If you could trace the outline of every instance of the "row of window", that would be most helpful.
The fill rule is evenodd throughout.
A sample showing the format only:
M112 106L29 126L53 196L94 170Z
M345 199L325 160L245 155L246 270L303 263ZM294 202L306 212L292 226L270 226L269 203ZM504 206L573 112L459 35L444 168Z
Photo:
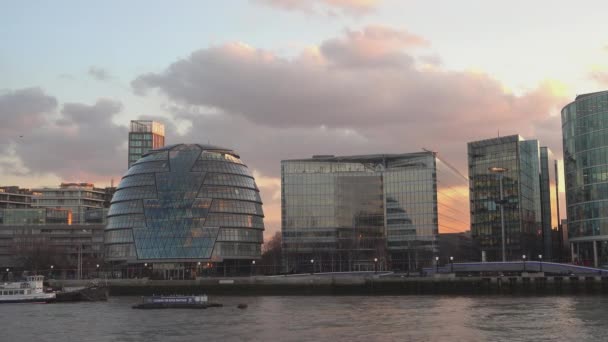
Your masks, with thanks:
M215 244L214 255L225 257L259 257L261 254L261 248L260 244L256 243L255 244L245 243L219 242Z
M229 199L246 200L261 203L260 193L254 190L233 187L225 186L203 186L197 196L203 198L220 198Z
M113 197L113 202L123 201L137 199L152 198L152 199L157 197L156 187L152 186L143 186L139 187L121 189L116 191Z
M259 230L251 229L240 229L222 228L217 239L219 241L241 241L248 242L263 243L263 231Z
M212 201L211 211L214 212L239 213L257 215L263 216L263 212L262 207L260 204L252 202L235 200L228 200L216 199Z
M137 213L143 213L143 208L141 200L137 199L138 200L133 200L121 202L113 203L110 208L108 212L108 216L122 215L126 214Z
M568 206L568 223L569 223L581 220L589 220L597 218L608 218L608 203L607 199L602 201L583 203L575 205Z
M576 203L608 199L608 183L598 183L596 184L588 185L583 187L571 188L569 192L567 193L568 203L572 205Z
M212 173L208 173L204 181L204 185L214 185L235 186L257 190L257 188L253 179L249 177L238 175L228 174Z
M234 174L243 175L251 177L251 174L246 166L242 164L238 164L230 162L225 162L209 160L197 160L192 169L193 172L212 172L219 173Z
M132 165L127 172L127 176L144 173L166 172L169 171L169 165L168 161L160 160L158 161L142 162Z
M155 185L156 181L155 180L155 175L150 173L145 174L139 174L123 178L119 184L117 189L122 189L126 188L133 187L148 185Z
M204 160L213 160L226 161L239 164L242 164L242 161L238 158L229 154L216 152L208 151L204 151L201 155L199 159Z

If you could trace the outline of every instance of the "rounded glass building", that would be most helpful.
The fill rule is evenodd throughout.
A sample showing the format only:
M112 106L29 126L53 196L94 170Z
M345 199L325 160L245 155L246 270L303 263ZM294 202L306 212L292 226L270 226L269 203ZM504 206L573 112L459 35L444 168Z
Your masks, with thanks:
M565 175L568 227L568 232L573 262L594 266L608 265L608 91L593 93L580 95L576 97L575 101L565 106L562 110L562 121Z
M105 234L105 259L115 264L137 264L146 268L178 270L179 277L195 269L202 274L201 268L228 269L231 273L245 267L248 273L252 260L260 258L264 227L262 204L258 189L251 173L233 150L215 146L194 144L177 144L150 151L132 165L117 187L110 206Z

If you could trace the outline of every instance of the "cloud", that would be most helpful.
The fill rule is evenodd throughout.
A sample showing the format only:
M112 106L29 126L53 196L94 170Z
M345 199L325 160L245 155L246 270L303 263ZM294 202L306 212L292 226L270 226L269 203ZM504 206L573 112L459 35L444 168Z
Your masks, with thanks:
M125 171L127 162L125 143L127 135L127 127L114 124L111 118L122 110L122 103L107 99L100 99L93 105L78 103L66 103L61 106L61 111L57 112L58 104L56 98L46 95L40 88L27 88L13 91L0 96L0 117L2 121L0 128L0 170L3 175L17 175L21 177L37 177L54 175L66 181L108 181L112 177L118 177Z
M425 147L438 152L440 156L467 174L466 142L497 136L498 129L501 135L520 134L527 138L539 138L543 145L548 145L557 155L561 155L561 136L559 110L568 100L554 81L543 81L535 88L517 95L507 91L500 81L480 72L446 70L437 63L442 57L428 51L430 43L422 37L403 31L380 26L371 26L358 30L347 30L340 36L320 42L319 46L306 48L293 58L287 58L239 42L206 48L193 52L189 57L175 61L160 72L141 75L131 83L138 95L157 90L172 102L171 111L175 119L190 121L189 130L178 139L207 142L234 148L248 165L266 177L280 177L280 159L309 158L315 154L351 155L355 154L416 152ZM422 67L416 54L418 49L425 49L423 56L434 56L434 67ZM272 196L273 190L262 189L271 192L264 202L275 207L281 204Z
M112 77L109 72L105 69L100 67L95 66L91 66L88 71L88 74L95 79L99 81L105 81L111 79Z
M0 146L6 147L10 141L17 141L22 136L30 136L33 129L45 124L48 119L48 114L54 111L57 106L57 102L56 98L45 94L43 90L39 88L27 88L13 91L0 95ZM1 153L3 148L0 148Z
M324 13L333 14L336 10L344 14L357 16L369 13L376 9L380 2L380 0L253 0L254 2L280 9L290 11L298 11L308 13Z
M433 136L435 145L459 143L463 146L468 140L495 134L498 128L505 132L517 132L529 136L535 134L535 124L543 124L548 120L560 120L549 115L566 100L557 94L549 83L541 84L537 88L520 95L505 92L503 84L486 74L435 68L431 70L417 68L412 55L406 52L408 48L428 45L424 39L400 31L368 27L360 31L347 31L344 36L322 42L316 56L308 50L294 58L284 58L263 50L237 43L203 49L193 52L190 57L175 62L161 72L142 75L131 82L135 92L142 94L151 89L158 89L179 105L212 108L232 118L241 117L259 125L281 129L298 127L312 129L322 126L332 129L349 129L371 139L381 135L388 130L396 129L394 137L408 135L404 140L414 142L410 137L420 136L424 141ZM401 149L413 149L402 144Z

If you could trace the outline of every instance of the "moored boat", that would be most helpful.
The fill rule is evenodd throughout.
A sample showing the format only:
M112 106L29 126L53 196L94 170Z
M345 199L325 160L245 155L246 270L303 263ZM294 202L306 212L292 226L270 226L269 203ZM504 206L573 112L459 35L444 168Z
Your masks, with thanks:
M25 281L20 282L0 283L0 304L5 303L25 303L30 302L45 303L53 301L56 295L54 292L50 293L45 293L43 287L44 276L37 275L35 276L27 276Z
M171 308L182 309L204 309L212 307L222 307L222 304L209 302L206 294L201 296L158 296L142 297L142 303L133 306L133 309L167 309Z

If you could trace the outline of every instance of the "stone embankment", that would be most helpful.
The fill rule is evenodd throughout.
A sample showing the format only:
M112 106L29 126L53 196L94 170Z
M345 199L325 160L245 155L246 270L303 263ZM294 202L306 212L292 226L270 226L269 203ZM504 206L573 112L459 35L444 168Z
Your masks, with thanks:
M180 294L241 295L440 295L448 294L467 295L509 294L522 295L587 294L608 294L608 277L590 276L546 276L536 273L528 275L508 277L455 277L452 273L434 277L409 277L397 275L366 274L346 275L308 275L201 278L193 280L110 279L97 281L102 284L106 283L110 290L110 295L117 296L125 295ZM91 281L51 280L52 286L79 286Z

